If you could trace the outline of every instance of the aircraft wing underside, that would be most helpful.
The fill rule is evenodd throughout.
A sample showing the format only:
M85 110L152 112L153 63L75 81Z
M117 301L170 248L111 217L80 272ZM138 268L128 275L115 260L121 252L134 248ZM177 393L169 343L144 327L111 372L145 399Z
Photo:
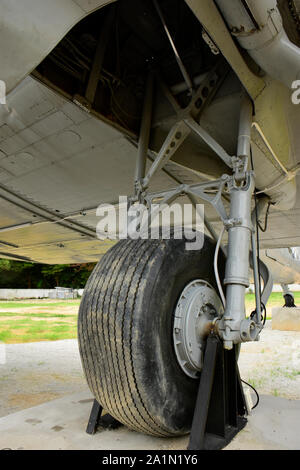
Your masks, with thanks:
M119 196L132 195L134 171L137 151L134 142L119 131L102 122L28 77L10 97L8 105L0 108L2 122L0 132L0 256L19 260L26 259L44 263L74 263L96 261L111 245L112 241L100 241L96 235L96 225L99 220L96 216L96 208L103 203L117 204ZM262 248L276 248L300 245L300 203L298 195L297 205L288 212L270 208L268 231L262 235ZM174 188L179 183L194 183L201 180L202 175L171 161L164 171L160 171L153 181L151 191ZM222 224L210 205L205 204L205 213L218 232Z

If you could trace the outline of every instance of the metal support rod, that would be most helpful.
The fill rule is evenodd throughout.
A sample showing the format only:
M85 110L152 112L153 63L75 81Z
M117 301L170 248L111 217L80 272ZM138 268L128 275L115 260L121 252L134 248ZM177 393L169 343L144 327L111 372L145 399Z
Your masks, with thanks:
M251 238L253 265L254 284L255 288L256 313L256 322L261 325L261 293L260 282L258 266L257 245L256 242L256 234L253 230Z
M230 216L228 230L228 255L226 265L226 270L224 284L227 285L226 294L226 306L222 325L224 345L225 349L232 349L234 344L244 341L250 341L255 339L258 333L255 323L245 319L245 293L246 289L249 285L249 261L250 245L252 238L253 227L251 217L251 203L255 185L253 172L245 173L250 157L252 114L252 107L250 99L246 94L241 105L239 132L237 151L238 158L243 158L244 161L242 165L238 165L235 169L230 191ZM247 185L240 185L241 176Z
M170 159L188 136L190 134L190 130L186 124L182 121L179 121L172 127L163 144L160 151L157 156L144 179L142 184L143 188L147 188L151 179L157 171L159 171Z
M293 295L289 288L289 285L287 284L282 283L280 284L283 292L283 295Z
M182 184L175 188L165 191L148 194L145 199L147 200L149 204L152 204L154 200L164 200L159 202L160 204L169 202L169 198L173 198L184 194L188 196L188 197L193 196L196 198L199 198L210 203L215 209L223 221L226 222L227 218L227 214L222 199L222 192L226 184L230 178L228 175L224 175L221 179L210 181L192 185ZM212 194L209 192L205 192L213 190L217 192Z
M167 26L163 15L159 5L158 4L157 0L153 0L154 5L160 18L169 41L175 55L176 60L189 90L192 92L193 88L193 86L192 82L182 61L180 57L174 42Z
M208 220L207 217L204 217L204 224L208 231L211 235L213 239L217 242L218 240L218 236L212 225ZM221 247L221 248L223 252L223 247Z
M260 259L259 262L259 270L264 283L264 286L263 291L261 295L261 300L262 304L266 305L271 294L273 289L273 278L271 273L267 266Z
M241 325L245 317L245 291L249 284L249 261L250 243L252 230L251 213L251 202L254 189L254 182L253 175L249 174L248 183L246 188L233 187L230 193L231 197L230 208L230 219L234 221L228 229L228 255L226 265L226 271L224 283L227 287L226 294L226 307L224 315L224 332L223 336L225 349L232 349L234 343L239 343L242 339ZM246 332L245 340L250 340L249 333Z
M189 104L185 109L181 108L172 94L158 73L156 71L156 76L158 83L161 87L164 94L176 113L176 121L173 125L145 177L140 179L139 176L143 170L145 150L144 141L146 140L144 130L148 128L147 122L141 131L141 138L139 146L140 150L139 158L137 163L135 192L144 191L148 188L150 181L156 172L164 167L183 143L192 131L203 139L230 168L232 168L232 158L197 122L202 111L206 105L212 98L218 90L228 71L227 67L221 60L214 68L212 72L205 75L205 78L194 95ZM146 120L149 116L146 110L144 114Z
M115 17L115 5L110 7L110 8L105 19L102 31L101 31L92 67L90 74L88 83L85 95L85 97L91 106L94 102L96 93L101 71L105 55L106 49L110 35L111 28Z
M93 405L89 419L88 425L87 426L86 433L92 435L96 433L103 409L96 399L95 400L94 398Z
M186 2L219 49L222 54L233 70L234 70L251 97L255 100L265 87L265 82L251 71L240 52L231 35L229 29L225 23L215 3L210 0L184 0Z
M227 153L207 132L206 130L201 127L198 123L191 118L188 118L184 120L185 124L196 134L202 138L206 143L223 161L228 167L232 168L232 157L229 155Z
M217 243L219 238L218 234L217 234L212 225L209 221L205 215L204 218L204 225L212 237L216 242ZM197 212L197 200L193 194L189 193L188 196L189 198L196 210ZM220 247L226 258L227 254L225 248L221 245Z
M235 174L234 175L235 180L241 182L245 179L245 175L249 164L251 152L251 129L253 110L252 102L246 92L243 92L243 96L241 98L241 105L240 112L239 129L237 149L237 158L234 159L233 164Z
M251 147L251 132L252 118L253 110L252 103L249 97L245 94L242 99L240 115L239 130L238 142L237 151L237 157L244 158L248 159L250 155Z
M258 324L261 324L261 302L262 304L261 295L261 283L259 275L258 256L257 249L256 232L253 230L251 238L252 250L252 266L253 270L255 291L256 309L256 320ZM259 216L269 202L269 197L264 197L266 198L261 198L257 205L252 214L252 224L254 228L256 225L256 213L259 218Z
M153 99L154 79L154 75L152 71L150 71L147 79L145 96L143 110L138 147L138 154L136 167L135 180L136 184L142 180L145 176L145 172L149 145L151 128L152 118L152 105Z

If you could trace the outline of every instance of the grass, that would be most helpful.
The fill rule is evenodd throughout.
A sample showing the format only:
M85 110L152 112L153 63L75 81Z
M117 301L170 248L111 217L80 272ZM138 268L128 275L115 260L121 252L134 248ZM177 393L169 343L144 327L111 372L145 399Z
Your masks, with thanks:
M26 301L0 301L0 317L0 341L6 343L18 343L44 341L53 341L65 339L73 339L77 337L77 316L80 299L48 302L48 300ZM283 296L279 291L271 294L269 302L267 306L268 319L270 319L269 313L273 307L283 305ZM254 294L246 294L246 307L248 315L255 307L255 298ZM295 303L300 305L300 292L294 292Z
M6 343L22 343L44 341L53 341L65 339L73 339L77 337L77 314L80 300L71 300L55 302L51 302L43 300L34 302L30 301L16 301L14 302L0 301L0 309L6 309L2 313L0 310L0 341ZM27 311L32 308L32 313ZM12 309L14 311L6 311Z
M247 382L251 385L256 389L258 389L264 384L265 380L265 378L248 378Z
M55 308L68 305L79 305L81 300L77 299L64 301L52 302L51 303L43 300L44 299L40 299L33 303L34 302L15 301L13 302L0 300L0 309L10 309L23 308L38 307L42 307Z
M270 370L270 375L275 378L278 377L283 377L293 380L297 379L300 375L300 371L295 369L289 369L278 367Z
M7 340L10 340L12 336L12 331L6 330L4 330L0 332L0 341L5 343L10 342Z
M284 304L283 294L280 292L273 292L271 295L267 305L267 313L269 313L273 307L277 307L285 305ZM250 311L255 309L255 295L250 293L246 295L246 307L247 311ZM294 292L293 294L295 299L295 303L296 305L300 305L300 292Z
M31 313L33 314L27 313L22 313L22 317L28 317L32 318L36 317L41 318L73 318L77 319L77 315L60 314L36 313ZM12 315L17 316L20 314L18 313L4 312L0 312L0 317L12 317Z

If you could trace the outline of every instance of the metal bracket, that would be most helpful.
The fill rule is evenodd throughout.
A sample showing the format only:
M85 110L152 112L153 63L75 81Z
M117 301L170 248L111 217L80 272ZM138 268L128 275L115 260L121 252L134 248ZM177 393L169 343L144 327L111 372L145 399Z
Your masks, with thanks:
M178 196L186 195L190 198L197 197L210 203L215 209L224 223L227 223L228 218L226 210L222 200L222 194L226 186L232 177L225 174L219 179L192 185L188 185L184 184L180 185L176 188L169 190L150 194L144 195L144 199L149 207L153 202L155 200L160 200L156 213L158 213L165 204L171 204Z
M157 1L158 0L153 0L154 5L159 16L169 41L174 53L177 62L183 77L187 85L187 86L190 91L191 94L193 90L193 84L185 67L181 59L174 42L168 28L161 9Z
M220 339L216 336L210 335L207 340L203 367L200 380L190 438L188 450L219 450L225 447L233 438L247 423L246 415L247 411L246 404L237 363L236 347L230 351L224 350Z
M179 121L173 126L163 144L161 149L152 165L144 179L142 179L141 186L144 191L149 185L150 181L156 172L162 168L170 159L178 149L190 133L190 130L184 121Z
M153 72L150 71L147 83L139 142L139 147L135 180L135 194L139 197L147 189L154 175L165 166L191 133L192 132L201 137L215 152L225 163L230 168L232 168L232 157L202 128L198 122L202 111L216 93L228 72L228 67L222 59L216 66L211 73L206 76L191 99L190 104L183 110L157 72L156 78L164 94L170 103L176 115L175 123L170 130L147 174L145 175L146 162L150 140L150 131L152 123L153 76Z
M100 426L105 429L116 429L123 425L110 415L106 414L102 416L103 411L103 407L100 405L96 399L94 399L93 404L88 423L86 431L87 434L94 435L97 431L98 427Z
M106 17L104 23L98 42L92 66L85 95L85 97L90 108L94 102L99 81L100 74L105 56L106 49L109 39L111 33L111 29L115 18L116 11L114 6L109 9Z
M93 405L92 408L87 427L86 432L88 434L92 435L96 433L99 422L100 421L103 409L96 399L93 401Z
M234 157L229 156L225 150L206 132L194 119L188 118L184 120L185 124L197 135L202 138L219 157L229 168L233 168L233 161L232 161Z

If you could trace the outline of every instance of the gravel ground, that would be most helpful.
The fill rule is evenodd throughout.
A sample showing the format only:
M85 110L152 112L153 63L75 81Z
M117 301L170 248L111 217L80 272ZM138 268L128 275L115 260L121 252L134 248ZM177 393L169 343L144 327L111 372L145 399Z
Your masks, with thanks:
M293 399L300 399L300 332L271 330L271 321L268 321L265 328L261 334L260 342L246 343L242 345L239 365L242 378L253 385L260 394L278 396Z
M6 363L0 366L0 417L58 398L87 390L87 386L83 374L76 340L66 340L62 341L6 345ZM255 386L260 394L278 396L293 399L300 399L300 356L297 358L297 347L300 354L300 332L286 332L271 330L270 322L267 322L266 328L262 333L260 342L243 344L239 361L241 377Z
M62 341L29 343L19 344L9 344L5 346L6 354L6 363L0 366L0 417L61 397L86 390L87 386L84 378L78 349L77 340L64 340Z

